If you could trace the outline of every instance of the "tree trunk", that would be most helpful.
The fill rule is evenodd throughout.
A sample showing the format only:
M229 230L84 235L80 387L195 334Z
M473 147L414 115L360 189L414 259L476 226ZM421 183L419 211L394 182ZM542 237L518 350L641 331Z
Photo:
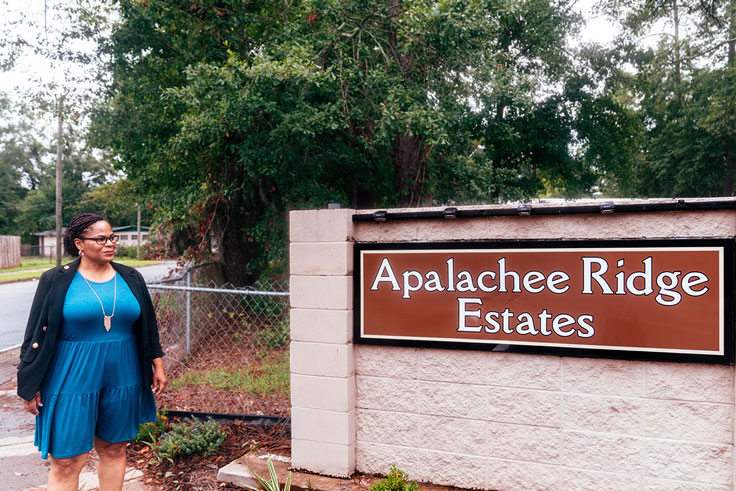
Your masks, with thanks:
M424 144L423 137L416 135L409 136L405 134L397 134L392 141L393 151L392 160L394 172L394 182L398 197L400 206L407 207L416 207L421 205L425 198L423 191L426 174L426 164L424 153ZM392 29L388 29L387 35L392 55L405 72L410 71L414 62L414 56L400 55L396 48L397 42L397 35ZM403 7L400 4L399 0L390 0L389 14L393 17L398 15Z
M217 202L212 225L213 232L218 239L218 258L217 263L223 280L237 287L252 285L259 275L248 272L248 267L252 261L258 254L258 245L253 237L247 236L247 231L255 224L262 214L262 206L258 206L251 203L245 203L243 188L248 185L243 167L234 162L230 162L219 167L220 174L219 178L222 182L231 184L234 190L230 196L224 197ZM259 192L255 190L248 195L257 196Z
M254 240L249 241L244 232L246 228L242 194L236 192L234 197L219 204L217 212L213 222L213 227L218 240L218 258L217 263L223 280L237 287L248 286L256 279L254 275L248 273L247 266L256 254L256 244Z
M393 143L393 159L395 186L399 194L399 201L401 206L416 207L421 205L423 200L423 189L426 176L426 163L423 157L423 140L419 135L412 136L397 136Z
M724 196L736 196L736 189L735 185L736 173L736 151L733 149L728 149L726 157L726 176L724 184Z

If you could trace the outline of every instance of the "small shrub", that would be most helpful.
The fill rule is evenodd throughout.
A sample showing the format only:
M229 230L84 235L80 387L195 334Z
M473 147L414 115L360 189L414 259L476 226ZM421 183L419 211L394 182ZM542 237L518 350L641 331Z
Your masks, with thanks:
M391 465L389 473L386 477L372 485L369 491L418 491L419 488L416 481L407 482L408 475L396 467L396 465Z
M288 344L290 333L290 326L288 321L282 320L284 321L279 321L270 326L255 330L253 333L253 339L252 343L254 348L259 349L273 349L282 348Z
M192 420L172 424L170 430L162 436L155 448L159 458L168 460L173 463L174 458L181 456L199 455L208 456L217 451L227 436L216 421L210 420L205 422Z
M283 318L288 309L288 305L282 297L267 296L261 295L255 295L248 298L248 304L252 312L257 316L264 316L270 319L276 319ZM260 290L269 287L256 283L253 289Z
M136 246L125 246L119 245L116 247L115 254L116 256L121 258L125 257L132 258L137 258L137 250Z
M159 438L166 430L168 420L165 409L163 409L157 413L157 421L150 423L144 423L139 426L139 432L129 443L142 443L151 446L155 446L157 443Z

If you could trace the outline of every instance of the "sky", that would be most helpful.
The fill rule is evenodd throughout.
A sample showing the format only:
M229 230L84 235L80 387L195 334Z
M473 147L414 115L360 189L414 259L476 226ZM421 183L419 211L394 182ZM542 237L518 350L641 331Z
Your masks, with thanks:
M9 29L13 32L34 39L45 39L44 18L44 0L2 0L5 14L0 22L2 26L1 30ZM14 92L35 86L42 82L49 82L59 78L59 70L49 66L48 61L41 56L35 54L29 50L25 50L22 56L18 60L14 69L3 74L0 89L5 92ZM30 28L26 27L22 28L15 23L22 22L36 24ZM48 24L49 30L53 30L53 19L49 17ZM53 0L49 0L50 7Z
M58 27L59 19L54 14L54 6L60 2L53 0L47 0L48 8L48 15L44 18L44 0L0 0L0 5L5 13L0 21L0 31L11 27L12 22L23 20L34 24L34 28L30 30L26 29L23 34L35 39L44 39L48 36L50 42L53 42L53 37ZM69 70L74 70L74 67L64 66L51 67L47 60L40 56L27 51L18 61L15 69L7 73L2 74L1 91L14 93L16 97L26 90L32 89L43 83L60 82ZM581 33L580 42L593 41L604 43L613 39L615 31L609 22L602 18L591 15L591 9L596 0L578 0L576 6L583 13L587 20L587 24Z

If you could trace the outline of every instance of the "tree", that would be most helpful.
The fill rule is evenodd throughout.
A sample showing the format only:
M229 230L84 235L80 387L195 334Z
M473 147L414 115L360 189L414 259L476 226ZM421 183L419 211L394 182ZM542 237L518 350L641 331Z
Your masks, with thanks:
M107 183L111 176L111 169L109 164L95 156L94 151L86 145L72 119L66 123L63 145L63 163L62 174L64 194L62 222L67 223L76 214L82 211L99 212L103 210L85 208L84 205L91 201L86 195L90 190ZM25 190L25 196L17 205L17 214L15 218L15 224L24 241L30 241L32 233L55 228L55 218L56 176L55 167L55 142L47 146L38 145L35 150L36 158L33 164L34 177L30 189Z
M40 79L1 98L0 109L5 126L0 129L0 229L19 233L28 241L32 232L54 228L55 175L54 162L56 141L50 142L48 115L55 122L57 117L63 117L66 132L62 141L64 161L63 172L63 219L67 220L80 209L76 205L89 188L105 183L112 177L110 165L100 158L100 154L87 146L83 137L84 125L81 120L94 93L85 69L94 65L95 58L78 42L84 37L101 34L106 22L106 8L93 0L82 2L54 2L49 5L44 4L44 28L34 24L32 5L24 6L22 12L14 10L4 2L6 18L0 29L0 70L9 71L24 56L31 54L43 56L45 68L62 66L51 78L41 71ZM77 26L68 21L81 15L85 21ZM65 101L63 114L59 102L62 96Z
M28 118L21 114L11 115L11 102L4 94L0 93L0 119L4 122L0 129L0 234L18 235L18 229L15 222L20 212L20 205L29 190L38 186L39 180L38 172L42 150L41 145L31 133L32 125Z
M71 206L73 213L91 212L96 213L103 217L114 226L135 225L137 221L137 208L140 204L142 223L149 223L150 217L145 203L136 201L135 194L129 181L125 179L115 181L91 187L75 202Z
M284 265L285 212L292 208L322 206L330 200L357 207L459 203L530 197L547 185L569 195L587 191L594 178L570 152L570 113L563 93L548 88L570 68L565 39L578 21L566 0L393 1L193 2L119 1L120 19L109 39L100 40L102 57L109 57L112 80L105 103L95 112L95 143L111 150L134 185L154 203L157 220L194 232L194 245L205 245L211 233L216 236L225 279L237 284L248 283L263 272Z
M639 146L639 154L631 160L630 174L621 173L616 177L619 181L633 177L635 192L648 196L733 196L736 173L736 2L732 0L603 0L600 7L613 18L620 20L624 30L617 43L619 47L606 54L619 68L608 68L606 96L619 104L619 114L635 114L639 120L638 131L632 138ZM641 43L652 36L659 38L657 44L651 48ZM655 26L664 32L651 32Z

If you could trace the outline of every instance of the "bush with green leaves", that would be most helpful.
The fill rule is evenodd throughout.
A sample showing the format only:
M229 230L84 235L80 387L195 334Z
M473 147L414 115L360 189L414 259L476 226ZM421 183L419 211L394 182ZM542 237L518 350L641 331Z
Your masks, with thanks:
M167 414L165 409L163 409L157 413L157 419L155 422L143 423L139 426L139 432L129 443L142 443L154 447L157 443L159 438L166 430L168 422Z
M415 481L407 482L408 475L402 471L395 465L391 465L390 470L387 476L371 486L370 491L417 491L420 489Z
M252 343L254 348L261 349L275 349L282 348L288 344L290 336L290 325L288 320L282 320L276 322L269 326L265 326L262 328L254 331Z
M137 258L137 250L136 246L127 246L117 245L115 252L116 257L124 257Z
M184 420L179 422L172 424L169 431L163 434L155 448L159 458L168 460L173 463L174 458L181 456L201 455L208 456L217 451L227 436L218 423L212 420L205 421L191 420Z
M276 297L264 295L254 295L248 298L248 304L253 313L257 316L264 316L271 319L279 319L284 317L289 305L284 301L282 297ZM258 282L252 287L256 290L266 290L274 288L272 287Z

